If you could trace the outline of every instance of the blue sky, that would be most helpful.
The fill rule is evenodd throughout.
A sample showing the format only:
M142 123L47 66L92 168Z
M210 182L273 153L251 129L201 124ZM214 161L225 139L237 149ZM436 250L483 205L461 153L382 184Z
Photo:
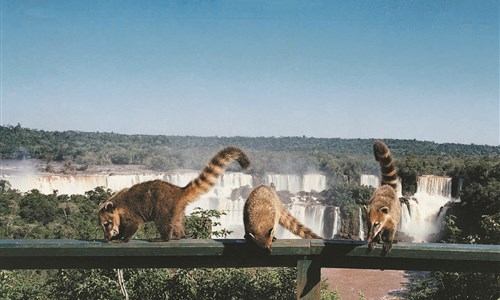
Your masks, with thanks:
M216 136L292 136L359 138L389 138L499 145L499 1L191 1L25 1L1 0L1 125L15 125L44 130L66 130L177 135Z

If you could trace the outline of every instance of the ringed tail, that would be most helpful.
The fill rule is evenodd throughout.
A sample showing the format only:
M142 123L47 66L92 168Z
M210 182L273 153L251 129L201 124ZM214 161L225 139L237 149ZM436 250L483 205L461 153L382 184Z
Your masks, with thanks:
M223 174L227 166L235 159L244 170L250 166L250 161L247 155L240 148L233 146L229 146L219 151L211 160L197 178L188 183L184 188L184 194L180 201L186 205L195 200L200 196L208 192L217 182L218 177Z
M310 229L301 223L292 215L289 212L282 203L280 206L280 213L279 224L288 230L296 235L301 237L305 239L321 239L323 238L316 234Z
M384 142L378 140L374 142L373 149L375 158L379 163L381 170L382 176L381 185L388 185L395 189L397 188L398 178L397 169L394 163L394 160L391 154L389 149Z

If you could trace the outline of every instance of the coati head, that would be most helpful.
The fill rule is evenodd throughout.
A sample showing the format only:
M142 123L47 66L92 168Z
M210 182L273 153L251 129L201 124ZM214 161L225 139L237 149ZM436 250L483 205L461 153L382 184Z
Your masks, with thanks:
M268 254L270 254L272 250L272 243L275 239L276 241L275 235L275 231L274 227L271 227L266 229L266 227L261 227L262 230L257 230L260 232L251 233L253 232L248 232L245 236L246 239L251 241L261 248Z
M103 231L105 240L110 241L120 233L119 229L120 225L120 216L117 211L112 201L106 201L100 205L99 210L99 222Z
M386 206L376 208L372 208L368 210L369 229L369 233L367 241L370 245L374 240L386 225L390 219L389 210L390 209Z

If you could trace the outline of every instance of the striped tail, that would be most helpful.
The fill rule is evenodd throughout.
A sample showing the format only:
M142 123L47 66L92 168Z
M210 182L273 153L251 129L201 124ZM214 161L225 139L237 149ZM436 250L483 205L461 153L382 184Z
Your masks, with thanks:
M375 141L373 148L375 158L379 163L381 170L382 176L381 185L388 185L395 189L397 188L398 178L397 169L394 163L394 160L392 156L388 147L381 141Z
M292 215L290 213L284 205L280 203L280 215L279 224L294 234L301 237L305 239L323 239L316 234L310 229L301 223Z
M217 183L217 179L223 174L227 166L235 159L243 169L249 168L250 162L247 156L239 147L229 146L219 151L211 160L196 179L193 180L185 186L183 195L180 201L181 205L187 205L195 200L202 195L206 193Z

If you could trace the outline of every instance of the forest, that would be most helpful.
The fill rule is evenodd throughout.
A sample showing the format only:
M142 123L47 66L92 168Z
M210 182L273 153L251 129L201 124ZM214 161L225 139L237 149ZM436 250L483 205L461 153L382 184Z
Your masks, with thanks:
M371 190L359 187L356 182L361 174L379 174L371 152L372 139L322 139L302 137L257 138L239 137L192 137L125 135L112 133L48 132L24 128L17 126L0 126L0 149L2 159L15 159L32 158L44 161L49 172L52 163L61 163L64 167L60 172L85 172L98 165L115 164L135 164L158 170L182 168L200 169L209 157L222 146L237 145L246 151L252 159L252 172L256 174L267 172L285 173L314 171L326 174L330 180L322 196L330 204L338 206L347 215L368 200ZM275 269L201 269L171 270L167 269L85 270L46 270L0 271L0 299L125 299L117 284L119 274L126 280L129 299L294 299L295 269L279 268ZM500 244L500 147L490 146L447 144L409 140L384 140L391 149L404 182L403 189L406 194L415 193L417 176L428 174L443 175L464 180L459 196L461 201L453 204L446 219L446 227L441 243ZM25 194L11 188L8 181L0 180L0 239L24 239L28 238L61 239L69 238L90 239L102 238L96 219L96 206L112 195L112 191L98 187L82 195L42 194L35 189ZM413 299L497 299L500 295L500 274L433 272L413 282L404 298ZM212 225L220 216L220 212L199 210L185 221L191 238L206 238L211 236ZM134 238L147 238L156 236L155 228L148 223ZM340 299L338 295L323 288L321 296L325 299ZM222 238L226 235L223 230L215 233Z

